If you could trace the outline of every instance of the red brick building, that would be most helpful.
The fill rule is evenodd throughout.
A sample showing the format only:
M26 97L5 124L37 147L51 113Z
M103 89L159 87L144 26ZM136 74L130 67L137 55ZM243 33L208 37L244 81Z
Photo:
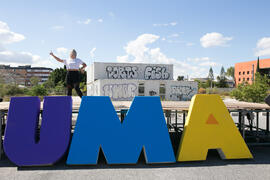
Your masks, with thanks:
M54 70L50 68L40 67L32 67L29 65L24 66L12 67L9 65L0 65L0 81L2 81L5 83L13 83L18 85L29 86L31 85L30 79L33 77L35 77L39 79L39 84L41 84L47 81L50 75L50 73Z
M237 63L235 65L235 80L236 86L241 83L243 82L247 82L251 85L255 78L255 74L257 70L257 64L258 60L254 60L252 61ZM264 73L269 75L270 71L270 59L260 59L259 61L259 65L260 71Z

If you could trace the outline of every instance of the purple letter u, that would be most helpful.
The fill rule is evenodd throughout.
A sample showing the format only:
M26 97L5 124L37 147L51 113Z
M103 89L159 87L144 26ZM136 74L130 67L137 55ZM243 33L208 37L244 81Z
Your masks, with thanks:
M72 105L72 99L68 96L63 96L59 97L44 97L43 109L40 133L38 134L40 107L40 99L37 97L15 97L11 98L7 119L7 123L5 131L4 143L4 149L7 156L12 162L19 166L49 165L53 164L57 161L64 155L68 148L70 139L71 129Z

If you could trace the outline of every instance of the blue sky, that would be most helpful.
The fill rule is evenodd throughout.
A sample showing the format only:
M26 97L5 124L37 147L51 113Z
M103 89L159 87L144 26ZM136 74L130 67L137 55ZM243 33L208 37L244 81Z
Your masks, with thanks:
M221 66L227 67L232 66L237 62L257 59L258 54L262 58L270 58L270 1L224 0L199 0L195 1L189 0L182 1L172 0L163 1L153 0L140 0L132 1L128 0L68 1L13 1L1 1L0 12L0 63L15 65L31 64L35 66L46 66L54 68L63 66L48 55L51 50L62 58L67 58L70 49L75 48L80 58L89 65L94 61L117 62L173 63L175 67L175 76L182 75L193 77L206 77L211 65L217 75L220 71Z

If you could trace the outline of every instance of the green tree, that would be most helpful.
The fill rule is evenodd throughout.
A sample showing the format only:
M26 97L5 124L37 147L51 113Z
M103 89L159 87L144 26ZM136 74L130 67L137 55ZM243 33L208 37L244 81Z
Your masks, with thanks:
M210 81L210 86L212 89L213 85L214 75L212 67L210 67L208 75L208 79L210 80L209 83Z
M220 77L221 79L225 79L226 77L226 73L224 67L222 65L220 73Z
M30 82L32 86L34 86L38 85L38 84L40 81L41 80L37 77L34 76L30 78Z
M259 60L260 62L259 58L259 56L257 60L257 65L256 72L260 73L260 63Z
M60 82L65 84L65 82L67 71L65 68L58 68L56 69L51 73L47 82L45 85L49 87L52 87L53 88L58 85L59 81ZM81 82L85 83L86 85L86 72L81 73L80 71L80 78Z
M234 76L235 72L235 71L234 67L229 67L226 72L226 76L229 78L232 78L234 81L235 78L235 74Z
M49 81L47 85L53 85L53 87L57 86L57 85L60 81L64 83L65 81L66 76L67 72L67 70L63 68L58 68L56 69L52 72L51 73L48 80Z
M48 95L48 92L46 88L42 85L35 85L37 86L33 86L30 90L29 95L34 96L44 96Z
M63 82L61 81L59 82L58 83L56 87L55 85L55 88L53 90L54 94L57 95L65 95L65 87Z
M266 96L267 96L267 92L269 88L269 80L267 76L265 74L264 76L257 72L255 75L255 81L251 84L246 83L248 82L243 82L243 83L238 85L237 89L233 90L231 94L231 96L235 97L237 100L251 102L263 102Z
M183 81L184 80L184 76L178 76L177 79L177 81Z
M87 84L86 83L87 79L87 75L85 70L84 72L80 72L80 79L81 83Z
M224 67L222 66L220 73L219 77L218 75L217 78L217 85L219 88L223 88L228 87L227 83L226 74Z

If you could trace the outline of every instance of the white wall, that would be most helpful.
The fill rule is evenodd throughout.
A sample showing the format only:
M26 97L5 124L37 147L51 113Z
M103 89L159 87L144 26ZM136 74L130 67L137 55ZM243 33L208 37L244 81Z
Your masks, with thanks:
M87 81L88 83L101 79L131 79L152 80L172 80L173 78L173 65L171 64L157 64L125 63L112 63L94 62L89 68L87 74Z
M159 92L160 84L165 84L166 89L165 100L190 100L192 96L196 94L198 90L197 86L197 82L182 81L164 80L131 80L111 79L105 79L101 80L97 80L93 82L87 84L87 96L110 96L112 100L133 100L134 96L138 96L138 89L139 83L144 83L145 91L145 96L150 96L149 92L151 91L156 93L157 96L160 96Z

